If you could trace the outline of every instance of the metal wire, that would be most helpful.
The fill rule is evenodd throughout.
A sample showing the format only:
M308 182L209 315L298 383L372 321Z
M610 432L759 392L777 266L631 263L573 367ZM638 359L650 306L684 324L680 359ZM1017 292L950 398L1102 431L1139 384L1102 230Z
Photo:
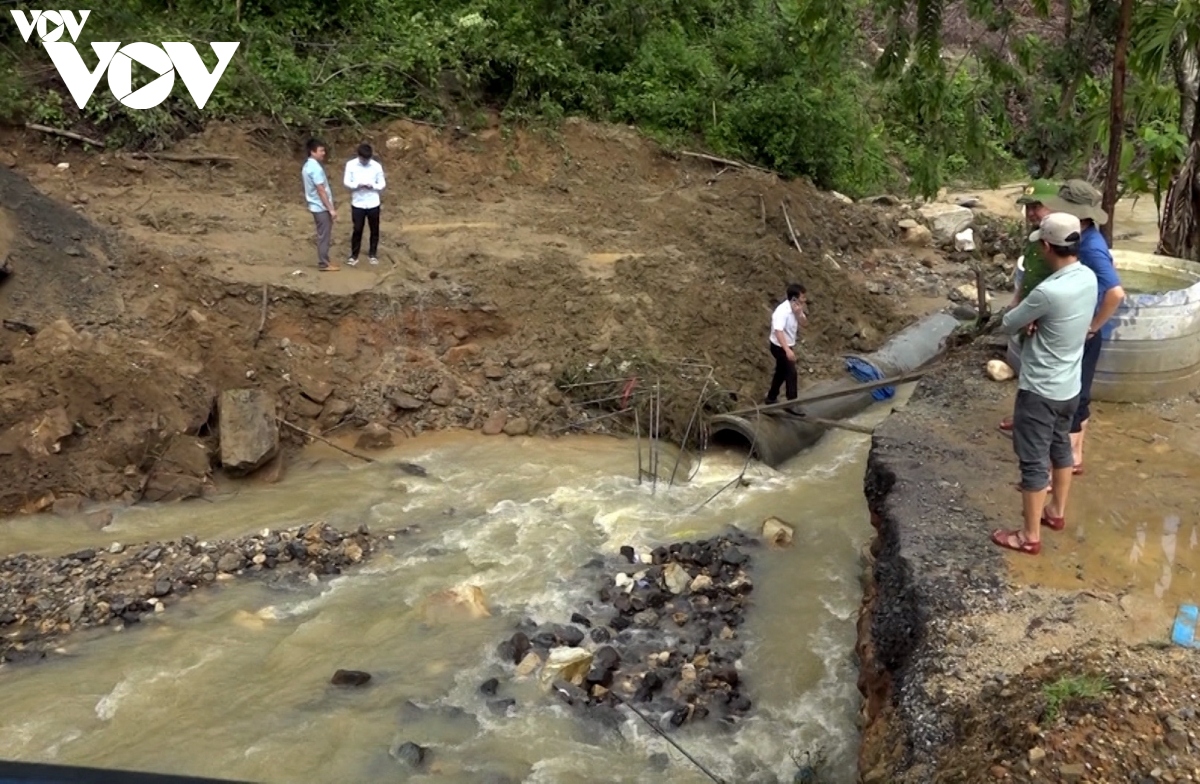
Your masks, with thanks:
M709 778L718 784L726 784L725 781L712 772L690 754L678 743L663 731L659 726L631 704L622 698L614 692L610 692L611 696L623 705L631 710L634 714L640 718L655 732L669 743Z

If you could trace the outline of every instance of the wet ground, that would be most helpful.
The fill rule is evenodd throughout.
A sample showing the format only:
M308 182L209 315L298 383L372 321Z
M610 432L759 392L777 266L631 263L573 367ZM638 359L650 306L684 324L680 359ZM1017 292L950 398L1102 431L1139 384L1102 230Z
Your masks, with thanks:
M893 548L881 550L874 575L889 589L872 626L879 658L867 671L901 696L897 709L883 709L894 746L878 739L888 733L876 726L864 755L866 770L886 771L895 782L1030 780L1068 765L1063 781L1141 781L1100 775L1091 767L1075 779L1077 756L1054 756L1050 772L1019 760L1033 747L1047 744L1056 726L1034 705L1064 672L1099 672L1143 676L1172 692L1193 687L1192 651L1157 657L1121 657L1132 645L1169 646L1170 628L1180 603L1200 601L1200 512L1195 501L1200 479L1200 401L1193 399L1143 406L1096 403L1085 453L1085 473L1073 482L1065 532L1043 531L1043 553L1033 557L1000 550L988 541L991 529L1020 527L1020 498L1011 440L995 427L1011 409L1016 382L994 383L983 372L987 360L1004 354L998 339L963 351L924 384L908 407L878 430L868 483L892 477L871 503ZM1165 729L1120 738L1123 771L1175 771L1161 742ZM1008 710L1026 719L1013 738L999 729ZM965 751L971 733L995 733L995 743ZM898 762L898 748L916 745L915 761ZM1027 705L1014 702L1027 688L1036 698Z
M1144 196L1134 199L1122 199L1118 201L1114 213L1114 248L1151 253L1156 251L1158 240L1158 215L1153 198ZM1011 183L995 189L960 191L952 191L945 197L950 203L961 197L978 198L979 204L972 209L985 211L998 217L1020 221L1023 217L1022 208L1015 202L1027 183Z

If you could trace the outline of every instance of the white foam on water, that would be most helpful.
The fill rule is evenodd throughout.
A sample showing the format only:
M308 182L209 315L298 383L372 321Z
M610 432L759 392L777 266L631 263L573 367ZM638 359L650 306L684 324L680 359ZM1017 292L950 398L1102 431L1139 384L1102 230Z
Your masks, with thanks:
M369 515L372 525L400 525L424 521L413 512L435 513L446 505L469 511L426 525L434 535L415 537L413 554L398 556L407 545L398 537L396 549L322 585L320 595L303 594L259 611L259 617L295 623L294 636L276 644L291 656L301 635L308 646L338 627L336 607L382 596L415 604L434 592L466 583L480 586L495 615L518 610L540 622L564 622L584 599L594 598L595 583L577 572L596 552L613 553L622 545L651 546L683 538L706 538L732 524L758 526L746 510L774 494L829 482L862 454L863 440L838 434L779 471L728 453L706 454L689 482L637 484L632 448L627 473L594 473L548 467L543 460L511 465L502 475L475 470L452 451L431 451L412 459L427 467L435 482L389 473L388 478L406 485L408 492L363 493L354 512ZM795 769L788 755L824 743L836 759L852 756L856 737L853 715L858 699L850 656L860 585L838 560L845 543L815 542L827 559L806 559L824 581L813 597L820 621L795 637L805 656L816 656L814 682L785 703L779 694L756 700L755 714L728 735L698 723L671 734L690 752L730 781L738 780L733 755L744 754L789 781ZM493 716L477 686L496 673L495 645L501 637L446 654L452 687L437 700L475 712L483 730L453 753L468 763L498 737L515 748L547 750L525 782L561 782L602 780L638 782L703 781L702 774L624 708L624 746L614 737L600 746L578 741L567 723L578 721L553 695L531 696L532 684L512 684L499 695L518 697L516 718ZM138 695L150 695L203 665L209 656L182 670L132 671L94 706L102 722L135 711ZM4 727L0 749L49 740L41 729ZM663 750L672 758L666 773L655 773L613 758L644 759ZM243 756L265 759L280 752L277 736L246 748ZM796 548L803 548L802 535L835 541L837 528L822 526L803 534L798 524ZM753 690L756 664L753 650L746 658L746 679ZM749 486L731 486L712 499L712 495L744 472ZM303 743L305 730L293 726L286 733ZM55 749L73 740L69 733L57 739ZM437 556L425 552L431 544L444 550ZM662 457L668 473L674 457ZM556 487L548 479L561 475Z
M43 756L48 759L57 759L60 754L62 746L66 745L77 740L83 736L83 732L77 729L71 729L55 741L43 751Z
M821 660L823 673L812 687L783 705L759 700L759 714L747 722L737 734L738 742L755 757L766 762L777 760L774 770L779 776L794 772L795 768L790 756L824 747L832 764L844 763L853 753L857 739L855 712L860 699L855 682L851 657L854 633L845 621L832 617L824 620L806 638L807 648Z
M0 728L0 749L4 750L5 757L12 757L15 751L22 750L33 742L39 732L49 724L49 719L40 719Z
M96 715L102 721L109 721L115 716L119 708L130 696L145 693L145 687L166 679L177 680L198 669L218 657L220 650L210 649L201 655L200 660L193 665L173 670L144 671L128 675L116 684L110 692L99 700L95 708Z
M320 609L329 603L336 594L347 589L360 580L357 576L347 575L341 575L330 580L318 595L289 604L273 605L263 608L258 612L261 617L277 620L305 615Z

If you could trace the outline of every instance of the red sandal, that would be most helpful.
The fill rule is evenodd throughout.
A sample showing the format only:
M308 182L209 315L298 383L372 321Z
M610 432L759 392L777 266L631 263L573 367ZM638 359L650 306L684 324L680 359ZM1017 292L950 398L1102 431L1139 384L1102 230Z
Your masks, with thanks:
M1040 524L1055 531L1062 531L1065 527L1065 516L1061 517L1056 517L1049 515L1047 511L1043 509Z
M1029 555L1039 555L1041 548L1041 542L1033 542L1024 540L1022 531L997 529L991 533L991 541L1000 547Z

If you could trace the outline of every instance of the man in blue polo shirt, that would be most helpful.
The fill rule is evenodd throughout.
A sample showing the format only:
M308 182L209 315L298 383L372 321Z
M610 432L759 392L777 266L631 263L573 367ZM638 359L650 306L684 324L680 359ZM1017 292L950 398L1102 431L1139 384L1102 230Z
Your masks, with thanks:
M332 201L332 193L323 165L327 151L325 143L318 139L310 139L307 144L308 157L302 168L302 181L307 207L313 217L317 236L318 270L322 272L332 272L340 270L340 266L330 262L329 256L333 224L338 214Z
M1074 462L1073 474L1083 474L1083 446L1085 433L1090 416L1090 397L1092 382L1104 340L1111 336L1114 325L1110 321L1126 296L1115 268L1109 247L1099 229L1108 219L1107 213L1101 208L1102 194L1086 181L1077 179L1064 182L1057 195L1044 198L1046 206L1056 212L1064 212L1080 219L1082 228L1078 258L1080 263L1092 270L1097 279L1098 295L1095 311L1090 325L1082 359L1082 374L1079 401L1071 429L1071 439Z

